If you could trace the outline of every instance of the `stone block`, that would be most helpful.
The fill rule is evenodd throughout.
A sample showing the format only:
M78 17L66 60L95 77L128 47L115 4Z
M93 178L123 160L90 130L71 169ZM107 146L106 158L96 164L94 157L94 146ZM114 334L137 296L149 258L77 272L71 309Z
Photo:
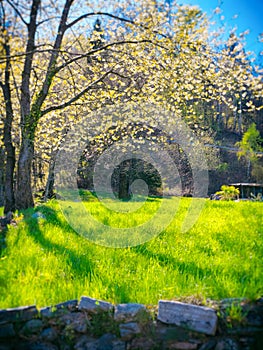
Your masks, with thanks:
M88 297L82 296L77 309L87 311L92 313L99 311L99 310L107 312L112 311L114 307L111 303L95 299Z
M12 308L8 309L0 310L0 324L4 322L26 321L38 316L38 311L35 306L26 306L24 307Z
M28 321L21 330L21 334L26 335L30 335L39 333L42 330L43 326L43 322L41 320L35 319L31 319L33 320Z
M119 325L120 335L123 340L128 340L132 339L135 335L142 333L141 332L140 326L135 322L131 322L122 324Z
M158 320L164 323L169 324L174 324L181 327L198 332L210 335L214 335L216 333L217 323L218 319L215 310L210 308L206 307L183 303L175 301L170 301L160 300L159 303L158 316Z
M11 338L15 336L15 332L14 329L13 324L4 324L0 325L0 338Z
M174 350L172 349L181 350L193 350L197 349L197 344L192 343L188 342L176 342L174 343L169 346L169 350Z
M73 311L77 308L78 302L78 300L76 299L72 300L71 300L57 304L56 303L55 308L59 310L60 309L67 309L71 311Z
M114 316L115 321L127 321L127 322L131 321L136 320L136 318L140 312L145 311L146 313L146 308L143 304L129 303L127 304L119 304L115 307L115 311Z

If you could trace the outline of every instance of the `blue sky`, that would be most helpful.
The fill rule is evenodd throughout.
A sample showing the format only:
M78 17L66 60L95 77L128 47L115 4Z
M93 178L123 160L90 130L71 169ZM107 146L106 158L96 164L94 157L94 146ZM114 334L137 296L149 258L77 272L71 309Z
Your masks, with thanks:
M263 43L259 44L257 39L259 34L263 32L263 0L195 0L178 0L177 2L180 4L184 4L199 5L200 8L209 15L211 15L216 7L221 3L220 7L223 11L221 15L223 15L228 28L237 26L237 33L241 33L248 29L251 31L247 36L246 41L247 42L246 49L248 51L253 51L258 54L261 51L263 51ZM237 19L233 19L234 15L238 15Z

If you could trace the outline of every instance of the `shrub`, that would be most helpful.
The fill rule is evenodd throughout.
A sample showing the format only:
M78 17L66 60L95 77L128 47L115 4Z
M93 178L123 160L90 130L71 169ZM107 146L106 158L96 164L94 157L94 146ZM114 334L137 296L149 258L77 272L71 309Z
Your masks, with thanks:
M231 200L238 199L239 197L239 189L233 186L223 185L221 187L221 191L218 191L214 194L218 196L219 196L220 200Z

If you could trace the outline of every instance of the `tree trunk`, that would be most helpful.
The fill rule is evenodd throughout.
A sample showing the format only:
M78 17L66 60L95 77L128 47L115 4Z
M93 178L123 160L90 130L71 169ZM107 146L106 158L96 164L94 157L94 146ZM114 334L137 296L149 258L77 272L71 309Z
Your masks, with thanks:
M248 159L247 164L247 179L248 183L250 180L250 175L251 165L251 161L252 160Z
M240 104L238 116L238 132L240 136L242 133L242 97L240 97Z
M54 176L55 162L52 158L50 161L49 168L49 170L47 182L45 187L44 200L46 203L47 199L51 199L54 195Z
M7 57L5 68L4 79L4 83L1 82L1 87L3 92L5 103L5 114L3 139L4 143L6 159L5 166L6 164L5 175L5 185L4 204L5 206L4 211L5 215L7 212L15 210L14 182L15 156L15 148L12 142L12 129L13 117L14 117L12 104L11 99L10 74L10 47L8 41L8 37L5 37L4 47L5 53Z
M119 180L119 191L118 196L120 200L128 200L130 199L129 188L129 179L128 170L124 165L124 168L121 167L120 171Z
M3 206L4 204L4 149L2 148L0 148L0 206Z
M6 149L6 154L7 154L6 158L6 162L5 183L5 202L4 213L6 214L11 211L11 212L15 210L15 206L14 185L14 178L15 158L15 147L14 147L11 142Z
M32 140L25 138L22 142L22 144L19 156L18 165L17 179L16 200L16 209L20 210L35 206L33 198L31 182L31 173L32 163L34 151L34 144Z

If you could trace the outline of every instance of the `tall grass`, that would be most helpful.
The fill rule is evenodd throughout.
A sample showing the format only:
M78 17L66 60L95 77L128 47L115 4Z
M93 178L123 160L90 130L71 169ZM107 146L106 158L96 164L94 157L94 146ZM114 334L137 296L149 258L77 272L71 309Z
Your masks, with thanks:
M50 305L70 299L86 295L115 303L124 302L137 302L147 304L156 304L159 298L171 299L191 296L204 299L209 298L217 300L228 297L244 297L255 299L263 294L263 271L262 267L263 247L263 208L262 203L207 201L199 219L189 232L182 233L180 229L189 205L190 198L170 199L172 205L180 205L174 219L164 231L150 241L134 247L120 248L111 248L98 245L78 234L70 227L59 209L59 204L53 201L22 213L17 227L10 227L7 234L7 248L1 252L0 285L0 308L13 307L21 305L34 304L38 306ZM119 227L138 225L149 217L159 206L159 199L149 201L142 207L125 218L125 213L115 215L94 199L89 198L85 205L93 216L106 224ZM46 216L46 220L32 218L33 211L40 211ZM74 203L68 203L69 207Z

